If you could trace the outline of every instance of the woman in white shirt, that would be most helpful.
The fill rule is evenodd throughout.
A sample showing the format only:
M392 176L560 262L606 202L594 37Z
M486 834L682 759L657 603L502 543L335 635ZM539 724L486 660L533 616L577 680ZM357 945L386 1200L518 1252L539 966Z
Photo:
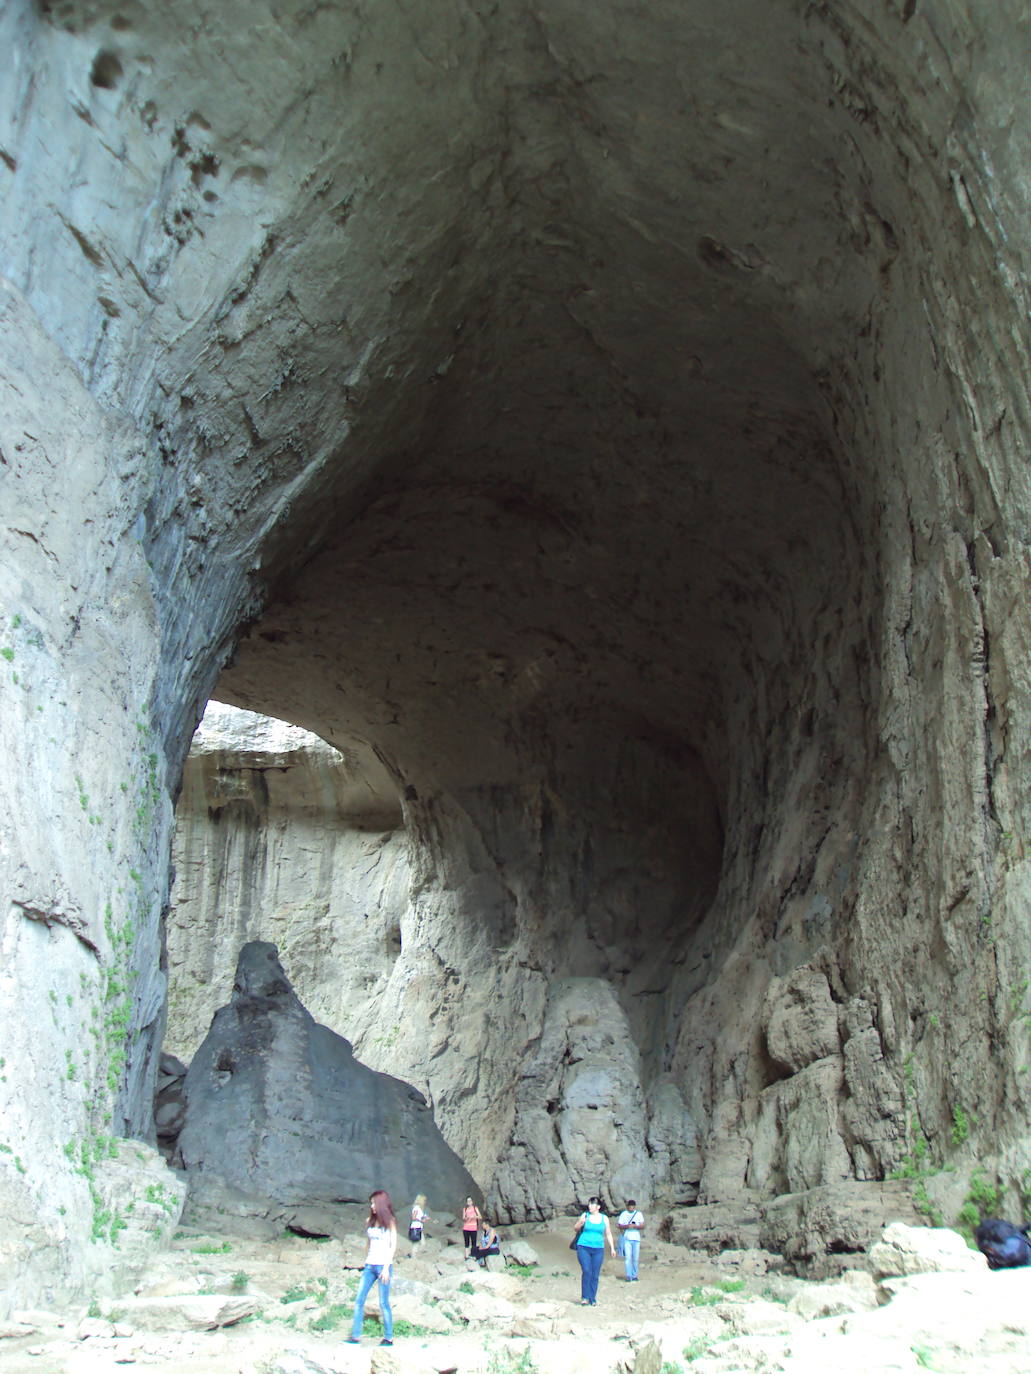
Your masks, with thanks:
M367 1251L356 1298L350 1343L359 1343L363 1324L365 1303L374 1283L379 1282L379 1301L384 1333L380 1345L392 1346L392 1313L389 1300L389 1289L397 1243L396 1219L389 1194L384 1190L377 1190L370 1196L370 1210L366 1228Z
M420 1193L415 1199L412 1206L408 1237L412 1247L409 1257L413 1257L423 1238L424 1225L428 1217L425 1210L426 1196Z

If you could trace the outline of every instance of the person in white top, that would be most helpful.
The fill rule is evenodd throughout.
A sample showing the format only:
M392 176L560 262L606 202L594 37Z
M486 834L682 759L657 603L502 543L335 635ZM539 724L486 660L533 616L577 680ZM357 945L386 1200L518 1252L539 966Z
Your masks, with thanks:
M389 1290L397 1244L397 1230L396 1219L389 1194L384 1190L377 1190L370 1196L370 1210L366 1228L367 1250L356 1299L351 1335L347 1343L360 1343L366 1299L375 1283L379 1282L379 1301L384 1335L379 1344L392 1347L392 1314L389 1298Z
M641 1233L644 1227L644 1219L642 1213L637 1209L635 1199L628 1199L624 1209L617 1218L617 1224L620 1233L622 1254L624 1259L626 1282L635 1282L638 1278L638 1265Z
M412 1247L409 1257L413 1257L423 1238L424 1224L429 1218L425 1210L426 1196L419 1193L412 1204L408 1237Z

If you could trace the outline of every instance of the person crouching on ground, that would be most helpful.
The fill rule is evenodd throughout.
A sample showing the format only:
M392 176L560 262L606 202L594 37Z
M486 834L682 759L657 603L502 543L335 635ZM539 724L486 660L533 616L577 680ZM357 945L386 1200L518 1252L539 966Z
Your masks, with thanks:
M588 1210L581 1215L576 1225L576 1253L582 1271L581 1294L581 1305L596 1305L598 1285L604 1257L604 1248L607 1243L611 1255L615 1257L616 1251L608 1219L602 1212L601 1198L593 1196L588 1199Z
M620 1248L624 1259L626 1282L634 1282L638 1280L638 1267L641 1233L644 1226L643 1214L637 1209L635 1199L629 1199L617 1220L620 1236Z
M481 1222L481 1227L478 1239L471 1253L481 1266L485 1267L484 1261L487 1255L500 1255L500 1247L498 1234L485 1217Z
M365 1304L373 1285L379 1282L379 1302L384 1334L379 1344L392 1347L392 1314L389 1298L392 1267L397 1245L397 1230L396 1219L389 1194L384 1190L377 1190L370 1196L370 1210L366 1228L367 1250L356 1297L351 1336L347 1342L358 1344L363 1325Z

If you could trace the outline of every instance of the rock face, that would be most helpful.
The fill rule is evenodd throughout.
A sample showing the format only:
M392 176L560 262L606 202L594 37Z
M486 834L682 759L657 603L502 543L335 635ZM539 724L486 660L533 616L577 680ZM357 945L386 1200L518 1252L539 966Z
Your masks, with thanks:
M254 1200L257 1214L264 1214L270 1201L292 1206L363 1203L375 1188L386 1187L397 1205L423 1191L436 1207L479 1192L461 1162L444 1142L421 1095L409 1085L366 1068L355 1060L349 1042L313 1020L292 990L273 945L252 941L240 951L231 1003L218 1011L185 1077L186 1122L178 1137L176 1160L189 1175L201 1175L208 1205L213 1183Z
M81 1160L103 1134L152 1137L151 1105L166 1008L161 926L169 892L171 806L193 730L210 695L292 722L387 774L403 814L405 889L398 949L374 963L363 1042L388 1027L375 1064L424 1086L453 1146L515 1211L544 1207L600 1167L622 1182L650 1149L671 1195L737 1205L976 1158L1010 1195L1031 1163L1028 889L1031 596L1027 301L1030 231L1028 33L1017 1L889 0L880 6L717 3L341 6L287 8L260 0L168 7L151 0L16 0L0 9L0 329L0 691L4 767L0 775L0 1210L33 1238L0 1265L0 1293L44 1294L52 1273L74 1287L115 1257L92 1233L95 1205ZM610 1018L612 1075L599 1079L605 1032L571 1014L570 988ZM600 1162L582 1127L592 1109L614 1143Z
M295 988L315 1018L352 1039L363 1032L367 1043L399 1034L395 1024L375 1026L378 997L396 961L410 885L408 846L396 792L373 753L355 746L342 753L306 731L213 702L197 731L184 770L173 855L175 875L166 927L170 1011L164 1046L188 1061L207 1032L216 1010L230 998L238 950L248 941L261 938L276 944Z

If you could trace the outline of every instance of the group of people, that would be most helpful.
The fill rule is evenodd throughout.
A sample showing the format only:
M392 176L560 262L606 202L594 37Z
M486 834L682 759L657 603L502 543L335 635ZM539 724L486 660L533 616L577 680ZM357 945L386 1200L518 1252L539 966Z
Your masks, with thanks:
M390 1286L397 1247L397 1220L389 1194L386 1190L376 1190L369 1198L370 1209L366 1225L367 1249L355 1302L351 1333L347 1343L359 1344L364 1321L365 1304L372 1289L378 1282L380 1308L383 1331L380 1346L393 1346L393 1320L390 1302ZM501 1253L498 1233L480 1211L472 1197L467 1197L462 1211L464 1247L467 1258L474 1258L482 1265L486 1257ZM419 1193L412 1204L408 1232L411 1249L410 1256L414 1256L424 1237L425 1223L429 1221L425 1195Z
M357 1292L349 1343L360 1344L366 1301L373 1287L378 1283L383 1335L379 1345L393 1346L393 1320L390 1302L390 1286L397 1245L397 1222L389 1193L381 1189L371 1193L366 1228L367 1250ZM581 1269L581 1305L595 1306L606 1245L615 1259L618 1249L599 1196L589 1197L587 1209L577 1220L573 1242ZM497 1232L480 1211L472 1197L467 1197L462 1210L462 1229L465 1254L483 1264L487 1256L501 1253ZM645 1219L631 1198L615 1222L619 1233L618 1253L623 1257L627 1282L637 1282L640 1241ZM413 1256L422 1242L427 1216L425 1195L419 1194L412 1204L408 1233Z

